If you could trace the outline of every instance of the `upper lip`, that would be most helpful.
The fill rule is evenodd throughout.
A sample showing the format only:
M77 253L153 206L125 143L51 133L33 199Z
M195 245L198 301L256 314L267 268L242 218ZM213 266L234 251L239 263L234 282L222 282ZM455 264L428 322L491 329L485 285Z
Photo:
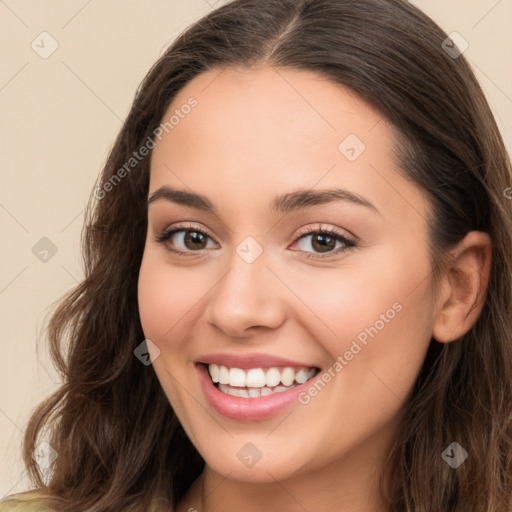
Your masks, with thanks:
M285 367L294 367L301 368L303 367L316 368L316 366L309 363L299 362L273 355L258 353L239 354L225 353L214 353L212 354L207 354L199 358L196 362L204 364L216 364L231 368L249 369L254 368Z

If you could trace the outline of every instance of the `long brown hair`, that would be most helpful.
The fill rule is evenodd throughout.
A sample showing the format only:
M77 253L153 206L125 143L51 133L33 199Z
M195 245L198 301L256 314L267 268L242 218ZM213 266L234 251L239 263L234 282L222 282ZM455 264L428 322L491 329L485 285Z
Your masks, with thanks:
M356 92L394 125L398 134L396 146L403 174L423 190L430 203L429 238L432 260L432 282L435 286L443 269L444 253L472 230L488 232L493 242L493 261L485 306L476 323L462 339L445 345L433 340L409 402L380 484L392 512L510 512L512 491L512 235L512 201L506 197L512 183L510 160L490 109L464 55L454 58L441 46L448 35L418 9L403 0L237 0L219 7L181 34L150 70L136 94L133 105L109 155L98 184L104 197L91 193L82 237L85 279L64 297L47 325L51 354L63 380L62 386L32 413L24 441L24 458L35 484L53 499L48 502L63 512L148 510L156 500L173 508L203 469L204 462L187 437L166 398L151 366L144 366L133 354L144 338L137 307L137 280L146 237L150 155L143 159L113 184L119 170L153 136L173 98L189 81L206 70L259 64L313 71ZM47 431L46 439L58 454L46 483L31 454ZM465 449L469 457L456 469L449 467L441 453L454 441Z

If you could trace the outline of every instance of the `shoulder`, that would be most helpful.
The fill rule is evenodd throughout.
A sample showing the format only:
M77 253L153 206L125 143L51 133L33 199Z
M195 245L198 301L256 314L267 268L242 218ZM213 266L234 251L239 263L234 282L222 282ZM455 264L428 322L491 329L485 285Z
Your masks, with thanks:
M47 507L43 495L37 491L29 491L8 496L0 501L0 512L53 512L53 510Z
M54 508L49 507L43 493L37 490L33 490L7 496L0 501L0 512L56 512ZM155 503L151 508L151 512L165 512L169 510L169 506L164 506L164 503L159 504Z
M56 512L54 508L49 507L43 493L37 490L34 490L6 496L4 499L0 500L0 512ZM169 506L164 506L164 503L159 504L155 503L151 508L151 512L165 512L169 510Z

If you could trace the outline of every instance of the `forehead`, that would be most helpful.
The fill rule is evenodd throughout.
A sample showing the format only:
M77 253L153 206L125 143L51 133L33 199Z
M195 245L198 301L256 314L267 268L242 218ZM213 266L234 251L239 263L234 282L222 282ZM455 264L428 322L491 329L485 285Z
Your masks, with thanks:
M190 116L190 123L184 119L173 130L176 134L190 135L186 128L193 128L195 137L199 138L214 127L218 132L215 143L221 140L244 143L244 151L252 147L257 152L259 147L284 148L287 143L293 146L293 153L306 152L311 149L329 145L337 152L339 138L350 133L358 134L361 139L368 138L368 132L383 119L381 115L360 99L352 91L317 74L309 71L261 65L253 68L227 68L210 70L198 76L186 85L174 99L164 119L183 106L193 96L199 103ZM387 133L387 147L391 144L392 133Z
M205 195L225 197L228 189L230 198L245 207L277 193L302 188L342 187L369 198L372 203L392 208L401 216L414 202L416 211L425 207L423 196L419 190L401 177L394 152L394 130L387 120L349 89L309 71L261 66L254 68L234 68L212 69L194 78L177 95L163 117L163 124L173 116L172 128L164 132L152 154L150 193L165 184L192 189ZM192 99L196 102L194 108L184 108Z

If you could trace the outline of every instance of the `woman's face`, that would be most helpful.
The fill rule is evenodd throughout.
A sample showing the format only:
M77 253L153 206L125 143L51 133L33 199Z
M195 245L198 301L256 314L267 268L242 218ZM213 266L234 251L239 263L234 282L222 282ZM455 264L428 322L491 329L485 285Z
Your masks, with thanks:
M139 279L139 303L142 326L154 359L153 367L172 406L192 442L213 471L244 481L273 481L356 460L373 469L394 435L401 408L411 391L430 343L434 313L426 226L426 200L418 188L401 177L394 154L393 130L383 117L349 91L310 72L265 67L208 71L186 84L162 120L173 119L161 131L152 155L146 244ZM160 242L158 237L173 230L177 231Z

